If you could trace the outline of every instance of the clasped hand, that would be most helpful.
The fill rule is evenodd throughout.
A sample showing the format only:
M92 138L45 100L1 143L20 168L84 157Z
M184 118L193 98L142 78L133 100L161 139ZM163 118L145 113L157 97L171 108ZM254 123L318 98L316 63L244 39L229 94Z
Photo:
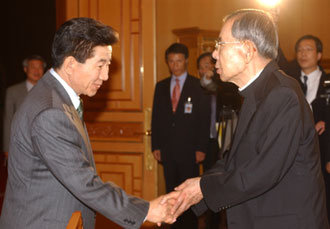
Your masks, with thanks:
M203 197L200 187L200 177L192 178L187 180L177 187L176 186L175 191L159 197L156 199L151 201L149 211L146 219L151 222L157 223L158 227L163 222L171 224L175 222L177 217L185 211L191 206L201 201Z

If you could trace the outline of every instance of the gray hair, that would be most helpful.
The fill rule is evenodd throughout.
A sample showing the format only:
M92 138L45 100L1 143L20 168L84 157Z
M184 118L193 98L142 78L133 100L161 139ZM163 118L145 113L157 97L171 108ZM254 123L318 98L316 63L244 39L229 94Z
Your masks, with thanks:
M279 43L277 30L273 20L270 14L264 11L255 9L241 9L229 15L224 18L224 22L232 19L234 20L231 31L233 37L241 41L248 40L252 41L255 45L259 53L262 57L272 59L276 59L278 52L278 45Z
M23 67L23 68L28 67L28 62L32 60L38 60L42 62L43 64L43 68L45 69L47 65L45 60L39 55L33 55L26 57L23 61L22 63Z

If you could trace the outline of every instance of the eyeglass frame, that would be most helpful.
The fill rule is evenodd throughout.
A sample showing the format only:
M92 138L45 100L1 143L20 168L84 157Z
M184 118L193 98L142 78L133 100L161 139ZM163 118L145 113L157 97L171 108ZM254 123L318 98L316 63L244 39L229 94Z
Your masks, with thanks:
M221 48L221 45L230 44L237 44L241 43L241 41L237 41L227 42L223 41L215 40L215 48L217 51L220 46Z

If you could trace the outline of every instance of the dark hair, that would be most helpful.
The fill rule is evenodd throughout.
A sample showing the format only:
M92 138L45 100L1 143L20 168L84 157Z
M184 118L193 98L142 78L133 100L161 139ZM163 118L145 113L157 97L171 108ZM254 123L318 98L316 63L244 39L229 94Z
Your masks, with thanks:
M65 58L69 56L73 56L77 61L81 63L85 63L86 59L93 57L93 48L97 46L105 46L115 44L118 40L118 33L113 29L111 27L104 24L91 18L75 18L70 20L66 22L59 28L55 34L52 46L52 52L53 68L59 68L63 63Z
M38 60L42 62L43 64L43 68L45 69L47 65L46 60L45 62L44 58L39 55L32 55L27 57L23 60L22 64L23 68L26 67L28 67L28 62L32 60Z
M173 44L169 46L166 50L165 54L165 58L166 62L167 60L168 55L172 53L179 54L184 54L186 60L187 58L188 60L189 55L188 48L184 44L178 43L173 43Z
M311 35L305 35L303 36L297 40L296 44L295 45L295 50L297 53L298 47L301 41L306 40L313 40L315 42L316 48L318 53L322 53L323 51L323 45L321 41L318 37Z
M210 52L204 52L206 53L202 53L197 59L197 69L199 69L199 64L202 59L206 57L210 57L212 63L215 64L216 60L212 57L212 53Z
M240 41L248 40L252 41L255 45L260 55L265 58L276 59L278 52L278 36L276 27L274 23L273 19L270 14L265 12L265 11L253 9L243 9L235 12L225 17L225 22L231 19L235 20L234 21L232 27L232 36Z

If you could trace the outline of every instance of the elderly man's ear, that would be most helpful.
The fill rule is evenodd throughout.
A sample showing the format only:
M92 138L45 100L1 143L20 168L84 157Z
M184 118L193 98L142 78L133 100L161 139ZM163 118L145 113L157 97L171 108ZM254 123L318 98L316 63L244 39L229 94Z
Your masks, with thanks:
M245 56L245 62L248 63L251 61L255 53L256 49L255 44L254 46L253 42L249 41L245 41L244 40L243 49Z

